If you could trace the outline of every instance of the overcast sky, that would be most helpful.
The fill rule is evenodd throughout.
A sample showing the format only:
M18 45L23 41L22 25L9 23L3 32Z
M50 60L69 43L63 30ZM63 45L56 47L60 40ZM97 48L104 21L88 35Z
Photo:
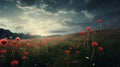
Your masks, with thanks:
M99 26L97 22L98 19L102 19L103 20L102 25L104 29L120 28L120 0L0 0L0 28L8 29L13 32L22 33L34 33L42 35L51 35L62 34L66 34L78 32L84 30L86 26L90 26L93 29L98 29L98 25Z

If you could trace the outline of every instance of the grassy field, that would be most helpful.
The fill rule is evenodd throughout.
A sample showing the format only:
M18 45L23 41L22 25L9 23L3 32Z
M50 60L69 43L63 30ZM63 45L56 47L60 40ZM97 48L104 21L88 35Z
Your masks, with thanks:
M27 40L21 39L18 37L15 38L17 39L9 39L5 38L0 40L0 67L120 67L120 29L112 29L112 30L96 31L85 31L87 32L82 31L79 33L66 35L58 36L52 36L44 37L33 39L29 39Z

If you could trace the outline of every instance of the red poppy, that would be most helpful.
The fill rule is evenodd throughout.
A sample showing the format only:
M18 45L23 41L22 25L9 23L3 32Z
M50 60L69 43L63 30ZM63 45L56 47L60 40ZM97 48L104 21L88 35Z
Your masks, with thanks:
M22 40L18 37L17 36L15 40L17 41L19 41Z
M12 40L11 44L15 45L16 43L16 41L14 40Z
M10 36L8 37L11 39L14 37Z
M90 44L94 47L98 46L98 42L93 42Z
M65 50L65 54L69 54L70 52L70 50Z
M0 44L5 45L9 42L8 41L7 39L1 39L0 42Z
M5 54L7 51L5 49L1 49L0 52L0 54Z
M30 53L28 52L27 52L22 53L26 56Z
M22 56L22 60L26 60L28 58L26 56Z
M17 60L12 60L11 63L12 66L17 66L19 63L19 61Z
M27 42L28 43L31 41L28 39Z
M98 47L98 51L102 52L104 50L103 47Z
M45 46L47 44L46 41L43 41L43 45Z
M80 34L83 35L84 33L84 31L81 31Z
M77 54L81 53L77 50L77 51L74 52Z
M86 27L86 30L89 31L90 31L91 28L90 27Z
M15 47L16 48L20 47L20 44L16 44Z
M102 20L100 19L97 20L98 23L102 23Z

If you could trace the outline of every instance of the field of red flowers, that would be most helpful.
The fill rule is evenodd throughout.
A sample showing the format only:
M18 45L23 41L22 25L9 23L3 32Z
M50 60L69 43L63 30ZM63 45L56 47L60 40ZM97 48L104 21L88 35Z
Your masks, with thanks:
M117 30L110 30L104 31L100 29L99 31L95 31L90 28L91 27L86 27L86 31L82 31L78 34L65 35L59 36L52 36L44 37L33 39L22 39L18 37L15 38L17 39L12 39L12 37L11 35L9 39L7 38L1 39L0 42L0 67L120 67L120 57L119 59L120 53L120 48L119 50L120 44L119 46L120 38L120 33L119 29ZM101 23L101 20L99 20L99 23Z

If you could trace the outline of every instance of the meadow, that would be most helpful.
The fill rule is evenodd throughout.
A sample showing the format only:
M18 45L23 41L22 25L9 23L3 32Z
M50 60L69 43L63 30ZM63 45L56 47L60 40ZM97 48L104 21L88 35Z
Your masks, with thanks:
M79 33L66 35L52 36L43 37L39 38L29 39L24 39L17 37L14 40L11 35L9 38L4 38L0 40L0 67L120 67L120 44L119 46L120 38L120 29L104 30L101 29L96 31L91 29L91 27L86 27L86 31L80 31ZM99 23L100 24L101 24L100 20Z

